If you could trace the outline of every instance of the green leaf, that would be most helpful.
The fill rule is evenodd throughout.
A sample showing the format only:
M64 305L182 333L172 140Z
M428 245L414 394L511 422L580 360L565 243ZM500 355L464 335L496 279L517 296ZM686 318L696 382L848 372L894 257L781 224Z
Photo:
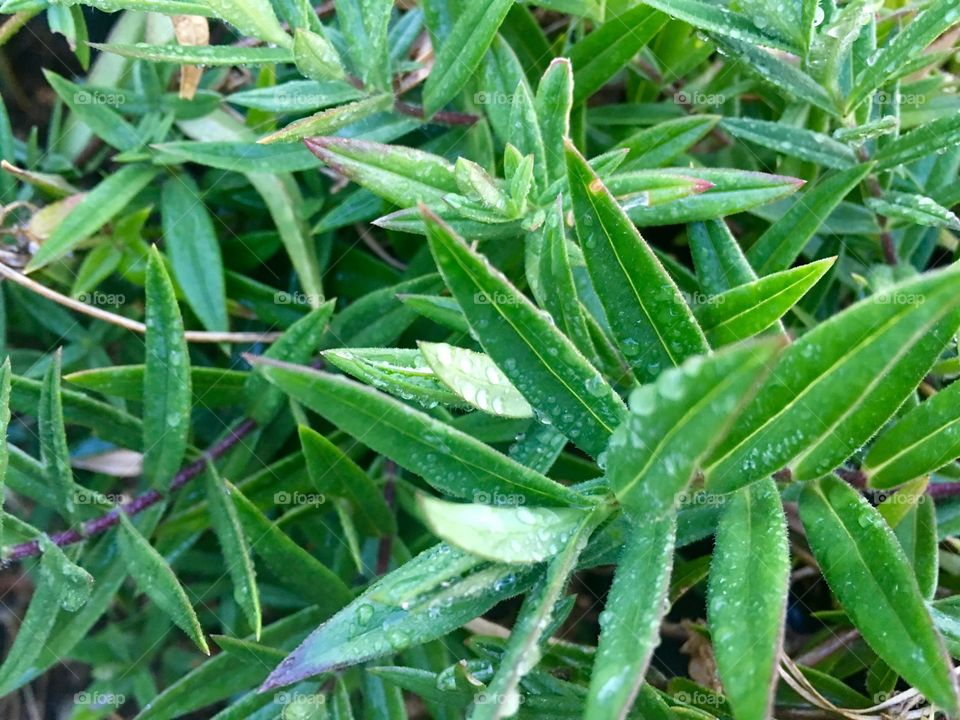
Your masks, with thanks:
M250 553L250 542L243 532L235 505L229 496L230 492L212 464L208 463L205 479L205 493L212 526L216 536L233 585L233 595L254 633L255 638L260 639L262 625L260 599L256 575Z
M613 197L580 154L568 143L566 150L570 189L579 240L590 276L618 344L640 381L652 379L665 367L676 366L686 358L708 351L706 339L672 279Z
M404 650L442 636L481 615L498 602L521 592L529 581L533 571L486 563L446 544L439 544L427 550L383 578L314 632L276 668L261 687L261 691L292 683L305 678Z
M432 116L456 96L477 69L483 56L511 7L513 0L478 0L466 6L454 25L449 35L438 52L431 71L424 86L423 95L424 113L428 118Z
M135 580L139 589L151 599L156 606L190 637L203 653L209 655L209 651L201 626L188 597L178 578L166 561L132 523L124 511L118 511L119 525L118 543L121 555L129 573Z
M215 168L237 172L258 172L266 165L276 172L290 172L314 169L320 167L317 158L301 145L284 143L265 145L256 143L174 141L151 146L157 153L156 162L191 162Z
M960 298L955 290L960 268L950 268L890 287L830 318L789 346L753 402L740 417L724 441L711 454L704 469L707 488L715 492L730 492L786 466L799 481L819 477L841 463L871 438L916 387L960 326Z
M264 353L264 357L300 364L308 362L319 348L328 324L335 307L335 301L330 300L315 309L289 327ZM282 392L270 385L263 377L256 373L251 373L247 379L243 392L245 408L249 416L259 424L265 424L278 412L284 401Z
M296 121L275 132L261 138L258 142L264 144L280 142L286 143L298 141L311 136L319 136L331 134L341 129L392 107L393 101L392 94L379 94L322 111L308 117ZM313 145L307 144L312 149Z
M349 502L353 518L362 531L371 536L386 537L396 532L396 523L392 512L384 500L382 492L368 475L351 459L324 436L301 424L298 429L304 457L313 488L320 492L343 498Z
M227 331L228 325L222 258L214 226L196 185L188 175L181 175L164 182L161 195L161 206L165 246L170 256L173 274L188 303L207 330L214 331Z
M732 38L744 42L794 52L796 47L776 36L763 31L746 16L732 11L723 5L718 5L700 0L647 0L647 4L657 8L673 17L684 21L695 27L716 35Z
M710 635L724 692L737 720L763 720L770 716L784 629L790 568L785 519L777 486L772 479L768 478L738 491L723 509L717 532L715 550L711 561L708 612Z
M714 39L719 49L739 61L739 66L782 91L790 97L809 103L823 110L830 115L838 117L837 103L830 93L819 83L801 70L772 53L732 36L715 36Z
M124 209L134 197L150 183L159 171L155 168L143 165L128 165L111 174L103 180L76 205L63 221L57 225L53 233L42 244L27 266L26 271L31 272L65 255L91 236Z
M533 410L521 394L516 390L488 356L466 349L443 343L431 343L419 342L418 346L426 362L439 380L470 405L482 411L501 417L524 418L533 417Z
M445 194L459 192L453 166L443 158L416 149L333 137L318 137L305 140L307 147L332 169L400 207L413 207L419 202L440 202Z
M579 558L589 539L591 533L603 516L603 512L595 512L585 516L564 541L563 546L548 566L541 581L530 590L520 610L496 673L487 685L486 694L499 701L475 704L469 720L496 720L513 716L520 703L519 685L522 679L534 669L540 659L547 632L561 602L561 597Z
M146 43L125 44L109 43L89 43L93 48L125 57L155 62L164 62L180 64L193 64L207 66L262 65L277 63L288 63L293 61L292 51L283 47L255 47L213 46L153 45Z
M38 418L38 432L43 473L47 491L53 495L54 505L64 519L72 523L76 518L75 496L76 492L70 461L70 454L64 424L63 408L60 393L61 351L58 350L45 374L40 395Z
M913 505L897 525L894 531L908 561L914 570L921 593L927 601L932 601L936 593L938 582L938 537L936 513L933 499L926 495L920 494Z
M800 254L808 242L847 194L862 181L873 168L872 164L864 164L853 168L826 174L811 187L798 197L794 205L778 220L771 225L750 248L745 255L759 274L764 275L789 268Z
M330 363L351 376L382 391L405 400L413 400L427 408L432 408L439 404L455 407L466 406L462 397L448 388L433 372L420 350L384 348L356 348L352 349L333 349L324 351L323 355Z
M591 675L587 702L583 717L587 720L607 720L626 717L634 698L644 679L644 675L659 638L661 617L665 614L673 558L676 528L676 514L671 512L656 520L647 520L632 527L615 573L601 621L601 632Z
M812 550L829 585L868 644L885 662L927 698L950 714L958 713L957 687L942 640L935 629L914 575L895 537L877 511L853 489L835 477L827 476L805 486L800 498L799 511Z
M218 368L202 367L191 367L190 372L193 404L209 408L236 406L242 402L245 382L250 373ZM145 365L122 365L78 371L65 375L64 379L71 384L107 395L137 401L142 400Z
M594 456L603 451L612 432L626 412L622 402L601 376L558 329L500 273L492 268L487 260L472 250L439 219L422 209L427 228L430 247L440 271L487 354L534 408L576 444Z
M573 105L580 105L598 90L640 51L668 21L668 16L642 3L615 17L609 19L571 48L569 55L574 74Z
M345 78L345 72L339 54L332 44L324 36L302 28L297 28L294 35L293 49L294 61L302 75L317 81L338 80Z
M956 145L960 140L960 116L950 115L925 124L883 146L875 155L876 170L889 170L925 157L944 149Z
M939 37L960 20L960 0L942 0L930 5L909 22L888 44L875 52L873 56L867 59L865 66L856 79L847 99L847 109L853 109L871 93L900 72L905 64L924 50L928 45Z
M242 35L251 36L282 47L288 47L292 44L292 40L283 30L277 18L270 0L208 0L208 4L215 16L224 20L234 26Z
M725 221L721 219L692 223L688 228L688 238L699 285L699 290L708 294L719 294L731 289L755 281L757 277Z
M576 500L577 495L555 482L518 464L471 437L426 414L376 391L341 377L302 367L261 359L256 361L258 369L269 381L368 446L394 460L400 465L417 474L440 491L460 498L472 498L476 492L521 494L530 501L563 506Z
M143 385L143 418L144 476L150 486L163 491L181 465L187 446L191 407L190 362L182 321L172 285L167 275L158 250L154 246L150 251L146 279L146 318L145 365Z
M257 87L232 93L224 98L229 103L243 107L278 113L290 113L311 112L324 108L363 98L365 93L346 82L334 81L319 82L304 80L292 80L281 84L265 87Z
M340 578L312 555L287 536L276 523L265 517L261 511L234 486L227 481L227 490L234 503L245 536L252 539L251 548L283 585L288 587L300 596L319 607L326 614L338 610L351 600L352 594Z
M607 460L607 478L611 488L626 512L638 523L644 518L659 518L671 513L699 466L700 459L721 440L725 431L751 395L751 391L770 370L777 347L775 343L767 342L735 347L710 356L691 358L679 367L666 370L652 383L634 390L630 399L630 414L611 439Z
M713 347L718 347L749 338L771 327L810 290L833 265L837 258L828 258L778 273L774 273L714 296L707 296L704 302L694 306L693 313Z
M658 170L644 170L616 174L605 180L606 188L623 203L631 220L640 227L675 224L713 219L742 212L783 198L795 192L803 185L803 181L795 178L729 169L699 168L665 168ZM632 195L649 184L651 174L680 175L707 183L705 191L682 194L678 200L650 205L642 195L641 202L631 203Z
M565 179L566 171L563 155L563 141L569 135L570 123L570 113L573 101L573 79L571 62L565 58L557 58L552 61L541 79L536 92L535 101L536 114L545 151L547 184Z
M64 420L68 423L86 427L122 446L136 450L142 450L142 422L132 415L74 390L61 389L60 396ZM41 403L42 383L31 379L13 375L11 379L10 408L20 413L34 414Z
M960 229L960 219L951 211L935 202L931 198L921 195L891 191L886 193L881 197L871 197L866 199L864 203L866 207L880 215L924 226L947 226L954 230Z
M739 138L766 147L786 156L797 158L832 168L845 169L857 164L856 155L850 147L826 135L809 130L780 123L747 118L724 118L720 123L722 128Z
M44 536L40 541L43 552L39 565L39 575L35 589L26 612L0 669L0 694L6 695L21 685L21 678L30 671L35 661L43 651L61 608L73 613L86 602L89 597L93 579L90 574L70 561L59 547Z
M615 148L629 150L623 166L624 170L634 170L644 168L655 168L665 165L688 150L707 135L716 125L720 118L715 115L690 115L690 116L669 120L641 130L618 143Z
M143 145L146 139L143 133L126 121L120 113L110 107L110 100L114 100L117 107L122 107L125 101L124 92L118 89L113 95L108 94L102 98L94 92L67 80L54 72L45 70L43 74L59 97L75 115L99 137L113 147L121 151L134 149Z
M862 469L871 487L890 488L930 473L947 464L960 455L960 383L955 382L910 410L880 435L867 454Z
M530 564L542 562L556 555L586 515L586 510L565 508L556 509L524 507L524 497L506 498L501 506L496 505L498 498L476 497L483 493L476 493L473 504L447 502L425 495L418 496L418 505L427 526L440 538L473 555L496 562ZM483 532L476 532L475 528L484 528Z

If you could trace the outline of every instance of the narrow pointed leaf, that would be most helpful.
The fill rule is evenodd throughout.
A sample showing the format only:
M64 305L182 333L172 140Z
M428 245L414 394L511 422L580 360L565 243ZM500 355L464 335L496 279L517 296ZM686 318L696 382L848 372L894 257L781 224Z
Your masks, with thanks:
M668 21L668 16L646 5L641 4L615 17L609 19L571 49L570 56L574 74L573 104L578 106L599 89L648 43L653 37Z
M120 553L129 573L135 580L139 589L179 627L183 630L204 653L209 655L209 651L201 626L188 597L177 577L166 561L132 523L124 512L120 511L118 515L120 519L118 542Z
M613 197L579 153L568 143L566 151L570 187L577 232L591 278L619 346L639 380L650 380L663 368L679 365L685 358L708 351L706 339L672 279Z
M768 478L738 491L723 509L716 537L716 546L711 563L708 614L711 639L724 692L737 720L763 720L770 716L772 697L783 639L790 566L785 519L778 490L773 480Z
M366 472L324 436L301 424L299 428L299 435L307 467L314 489L320 492L344 498L349 502L353 518L362 531L372 536L388 536L396 531L395 519L380 490Z
M674 551L676 516L673 511L658 519L645 521L632 527L614 576L601 622L601 632L592 671L586 706L583 717L587 720L621 720L627 716L634 699L644 681L644 675L659 638L661 616L665 613Z
M825 135L802 128L792 127L782 123L746 118L725 118L721 123L721 127L739 138L771 149L783 155L816 163L826 167L844 169L857 164L856 155L849 146Z
M448 287L459 303L485 351L533 407L537 409L565 435L587 452L596 455L602 452L612 432L625 413L623 403L601 376L558 329L487 260L472 250L435 216L424 214L431 250Z
M486 563L444 543L425 551L382 579L315 631L273 671L260 689L266 690L295 682L301 679L400 651L442 636L472 619L481 615L498 602L523 590L531 578L532 572L511 566Z
M440 538L474 555L490 560L507 563L532 564L545 561L557 554L562 546L568 541L573 530L583 520L587 511L579 509L526 508L523 504L523 498L513 498L513 502L500 506L495 505L496 498L476 497L473 504L451 503L424 495L419 498L418 504L427 525ZM477 533L474 529L483 527L483 533Z
M932 42L960 20L960 0L942 0L930 5L909 22L904 29L887 44L866 61L866 65L858 77L847 101L848 107L853 108L871 93L900 71L904 64L921 52Z
M707 488L715 492L729 492L787 466L795 478L803 480L819 477L841 463L869 439L913 391L960 326L960 295L956 291L960 278L960 268L953 267L896 285L851 307L817 326L783 352L774 370L749 407L735 423L727 438L710 454L705 471Z
M144 475L149 484L156 489L164 489L181 465L186 449L190 424L191 396L189 358L182 321L172 285L167 275L158 251L153 247L149 258L146 281L146 353L144 377Z
M738 286L744 285L758 279L725 221L721 219L692 223L688 228L688 238L700 288L705 294L719 294Z
M800 515L812 550L829 585L866 641L880 657L926 697L950 714L958 713L957 686L942 640L935 629L914 575L895 537L877 511L856 491L835 477L827 476L806 486L800 497Z
M793 45L775 35L763 31L746 16L732 11L723 5L718 5L702 0L647 0L649 4L672 16L710 33L737 39L754 44L790 51L795 51Z
M187 301L208 331L226 331L228 327L222 257L213 223L195 184L187 175L169 179L162 187L161 202L165 246L170 255L173 274L184 293Z
M262 512L235 487L228 483L227 488L236 507L239 519L245 535L251 539L251 548L281 582L329 614L342 607L351 600L352 594L339 577L308 552L293 541L276 524L264 516ZM295 572L291 572L291 568L296 568Z
M655 382L636 389L630 397L630 414L611 440L607 460L607 475L609 484L626 511L638 522L670 513L697 470L700 458L722 439L724 431L769 369L778 347L772 342L736 347L712 356L692 358L679 367L664 371Z
M233 594L256 638L260 638L262 624L259 591L254 567L250 554L250 543L242 528L234 502L230 498L228 489L212 464L208 464L205 476L205 492L212 526L217 537L234 590Z
M130 58L155 62L162 62L208 66L225 66L242 65L251 66L278 63L292 62L293 58L292 53L289 49L278 47L191 46L173 45L153 45L146 43L124 44L98 43L89 43L92 48Z
M832 267L836 258L828 258L782 272L772 274L714 296L708 297L706 301L694 307L694 314L713 347L719 347L752 337L775 324Z
M496 720L512 716L519 705L519 685L524 676L530 673L539 662L546 633L565 588L580 556L601 514L584 516L554 559L549 564L542 578L527 595L513 628L496 673L487 686L486 693L501 700L493 703L475 704L469 720Z
M424 111L427 117L432 116L458 94L479 66L482 58L511 7L513 0L479 0L466 6L454 25L443 46L438 53L430 74L424 87L423 96Z
M443 158L415 149L354 140L326 137L308 138L305 143L309 149L331 168L378 195L403 208L415 206L419 202L440 202L445 194L459 192L453 166Z
M576 494L555 482L518 464L471 437L428 415L388 396L344 378L303 367L261 360L257 368L273 383L303 404L329 420L373 449L393 459L400 465L420 475L434 487L453 496L471 499L476 491L507 494L521 493L530 501L564 506L577 498Z
M57 227L36 252L27 267L28 273L64 256L96 232L126 207L131 200L156 176L158 169L145 165L128 165L111 174L85 195L83 199Z
M798 197L791 209L768 228L746 253L748 259L758 274L763 275L789 268L800 254L810 239L819 229L824 221L850 191L860 183L872 169L872 164L865 164L828 174Z
M916 502L897 525L894 531L908 561L913 568L922 595L928 602L933 600L937 591L939 566L938 557L938 539L936 511L932 498L924 494L917 496Z
M419 342L418 346L424 358L438 379L470 405L482 411L502 417L524 418L533 417L533 410L521 394L516 390L490 358L481 353L443 343L431 343Z
M315 309L289 327L277 341L264 353L264 357L298 364L308 362L320 346L336 303L331 300ZM248 415L258 423L264 424L276 414L284 400L282 392L268 383L262 376L252 372L247 379L243 394L247 399L245 404Z
M75 497L76 491L70 461L70 454L65 430L60 385L61 352L58 350L45 375L40 396L39 411L38 415L40 450L45 486L54 499L54 505L65 519L72 521L75 517Z
M862 469L871 487L889 488L930 473L960 456L960 383L955 382L909 411L890 428L884 431L870 449L864 461Z

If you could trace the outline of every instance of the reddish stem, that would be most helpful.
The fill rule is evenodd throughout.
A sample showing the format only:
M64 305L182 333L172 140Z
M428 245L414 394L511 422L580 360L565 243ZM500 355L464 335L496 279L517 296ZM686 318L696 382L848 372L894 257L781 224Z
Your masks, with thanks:
M52 534L50 538L55 545L62 547L76 543L104 532L118 524L120 520L120 511L132 517L164 499L165 493L152 489L112 509L103 515L81 523L78 527ZM201 457L182 468L173 478L166 492L171 493L179 489L202 473L208 462L219 459L256 428L256 422L249 418L242 421L223 438L202 453ZM7 565L25 558L40 554L40 547L38 539L12 546L5 554L2 564Z

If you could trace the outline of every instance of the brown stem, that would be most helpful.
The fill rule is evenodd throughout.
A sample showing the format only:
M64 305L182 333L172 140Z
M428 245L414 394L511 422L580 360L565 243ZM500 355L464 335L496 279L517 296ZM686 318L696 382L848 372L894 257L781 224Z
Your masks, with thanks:
M793 659L794 664L812 667L818 664L836 652L843 649L856 640L860 635L859 631L855 629L849 629L838 634L833 635L824 642L816 646L805 653Z
M118 524L121 511L129 516L133 516L158 503L165 497L165 493L152 489L112 509L105 514L82 523L78 527L50 535L51 541L59 547L70 545L102 533ZM182 468L173 478L166 492L171 493L179 489L202 473L208 462L219 459L256 428L256 422L246 417L223 438L202 453L201 457ZM40 554L40 547L38 539L12 546L6 551L3 560L4 566L28 557Z

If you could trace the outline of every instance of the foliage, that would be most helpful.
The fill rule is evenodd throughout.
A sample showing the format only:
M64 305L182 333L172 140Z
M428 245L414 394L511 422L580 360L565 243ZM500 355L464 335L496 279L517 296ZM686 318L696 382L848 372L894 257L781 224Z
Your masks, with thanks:
M48 120L30 129L5 79L0 121L2 260L0 398L3 561L16 617L0 666L4 711L48 717L384 718L614 718L919 717L920 704L960 718L954 658L960 658L960 407L958 399L960 100L955 93L960 0L421 0L340 0L315 7L306 0L6 0L0 42L44 26L63 37L75 55L35 76L51 93ZM66 662L69 692L37 695Z

